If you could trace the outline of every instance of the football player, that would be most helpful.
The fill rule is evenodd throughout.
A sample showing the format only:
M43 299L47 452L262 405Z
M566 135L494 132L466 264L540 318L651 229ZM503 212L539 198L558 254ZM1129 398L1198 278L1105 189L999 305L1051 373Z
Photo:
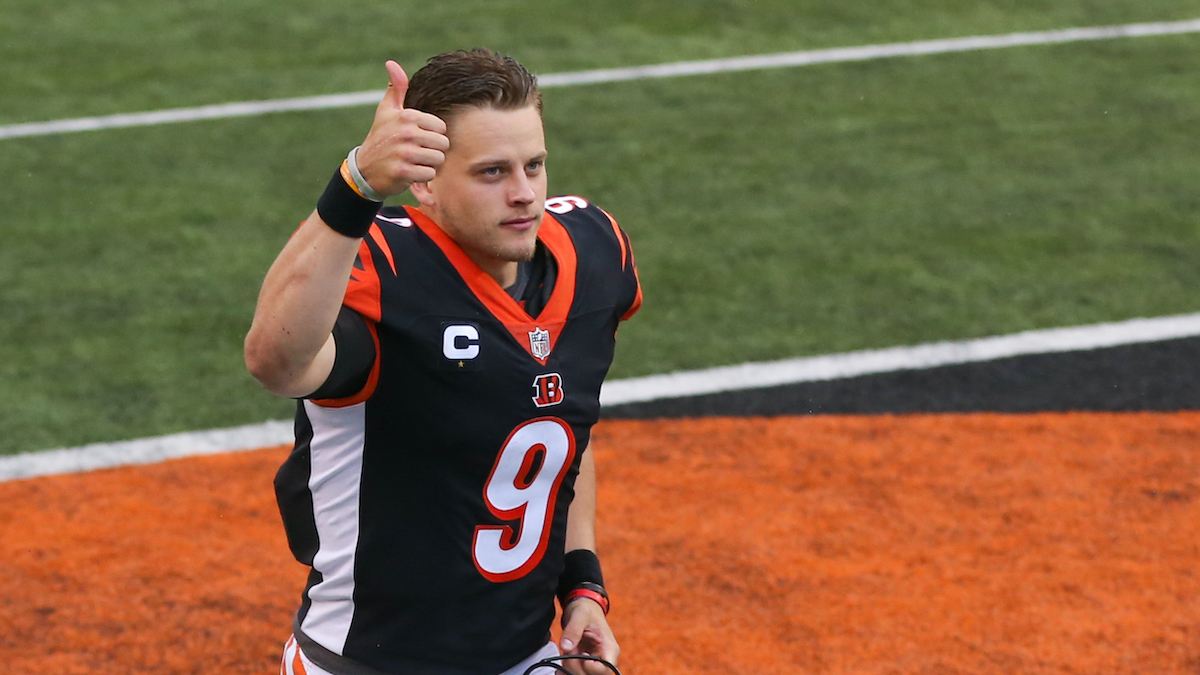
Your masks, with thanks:
M297 399L295 446L274 482L290 549L311 570L284 654L284 673L467 675L521 674L534 663L563 652L617 662L620 650L606 619L609 601L595 548L595 466L587 445L599 412L599 389L612 360L617 324L639 310L641 290L628 237L609 214L579 196L547 199L547 155L536 79L516 60L480 48L435 56L411 78L393 60L386 63L390 83L365 139L336 170L315 209L289 240L266 275L244 351L248 369L269 391ZM568 659L565 667L588 674L612 672L600 660ZM561 641L549 641L556 597L563 611ZM417 207L383 206L384 199L409 190Z

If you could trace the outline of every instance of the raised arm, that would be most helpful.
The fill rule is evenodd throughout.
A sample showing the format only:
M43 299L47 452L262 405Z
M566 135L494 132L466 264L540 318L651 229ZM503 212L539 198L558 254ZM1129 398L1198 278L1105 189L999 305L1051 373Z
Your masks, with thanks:
M289 397L301 397L312 393L326 380L333 366L336 348L331 334L361 241L383 199L404 192L412 183L432 180L449 146L445 123L436 116L403 107L409 79L396 62L388 61L389 89L377 108L371 130L356 153L357 165L367 185L359 187L344 170L336 173L317 207L286 244L268 272L260 292L254 318L244 346L245 361L252 375L272 393ZM380 199L376 202L363 196L364 192Z

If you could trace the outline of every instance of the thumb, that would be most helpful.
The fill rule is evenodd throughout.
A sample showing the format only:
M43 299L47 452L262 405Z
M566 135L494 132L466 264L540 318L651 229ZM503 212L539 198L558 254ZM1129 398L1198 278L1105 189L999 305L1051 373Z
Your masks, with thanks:
M586 627L586 618L580 613L576 613L568 623L564 626L560 641L560 648L563 654L570 654L575 653L575 650L582 638L583 633Z
M395 60L388 60L385 65L389 76L389 83L387 92L384 100L397 109L404 109L404 100L407 90L409 81L407 75L401 66Z

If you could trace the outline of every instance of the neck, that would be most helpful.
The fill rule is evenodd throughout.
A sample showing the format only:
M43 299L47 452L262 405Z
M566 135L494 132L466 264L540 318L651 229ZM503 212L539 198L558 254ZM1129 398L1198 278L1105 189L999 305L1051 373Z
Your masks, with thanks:
M519 262L497 257L475 249L464 246L448 231L442 227L436 214L422 204L416 207L436 226L458 245L467 256L483 271L491 277L503 288L507 288L517 281Z
M519 263L514 261L508 261L488 256L488 260L480 260L469 252L468 255L481 269L495 280L501 288L507 288L517 282Z

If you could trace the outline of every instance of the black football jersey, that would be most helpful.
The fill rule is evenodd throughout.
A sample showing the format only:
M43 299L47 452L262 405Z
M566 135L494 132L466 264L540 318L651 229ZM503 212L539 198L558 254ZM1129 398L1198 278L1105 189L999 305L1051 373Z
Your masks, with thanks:
M640 308L641 291L628 238L609 214L576 196L550 199L537 239L554 258L556 273L548 300L536 317L530 315L433 223L415 209L384 207L361 246L343 302L366 319L377 354L364 388L346 399L299 401L295 448L276 476L276 493L293 555L312 569L296 620L297 637L329 660L348 659L385 673L468 675L501 672L544 646L555 614L554 597L563 562L567 515L581 458L599 414L599 390L612 361L617 325Z

